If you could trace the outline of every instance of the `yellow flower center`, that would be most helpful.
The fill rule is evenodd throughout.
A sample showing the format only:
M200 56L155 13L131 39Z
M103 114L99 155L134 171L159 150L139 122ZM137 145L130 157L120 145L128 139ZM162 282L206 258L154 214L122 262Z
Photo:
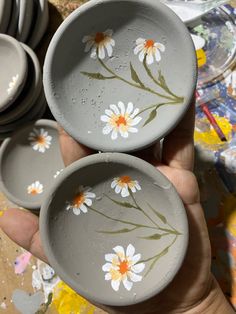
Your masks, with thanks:
M128 272L129 270L129 265L127 261L125 260L121 262L120 261L119 267L119 271L121 275L122 273L122 275Z
M43 145L44 143L45 145L45 137L41 135L39 135L37 139L37 141L38 143Z
M124 116L120 115L116 121L115 122L117 126L118 127L123 124L123 125L127 125L127 122Z
M105 38L105 37L104 33L100 32L97 32L95 36L95 39L94 39L97 44L98 44L104 40Z
M80 207L81 204L84 203L85 199L85 197L83 193L79 193L78 196L77 194L73 200L73 205L77 207Z
M151 39L147 39L145 43L145 48L149 48L154 47L155 42Z
M121 183L126 183L127 184L131 182L131 180L130 176L121 176L119 180Z

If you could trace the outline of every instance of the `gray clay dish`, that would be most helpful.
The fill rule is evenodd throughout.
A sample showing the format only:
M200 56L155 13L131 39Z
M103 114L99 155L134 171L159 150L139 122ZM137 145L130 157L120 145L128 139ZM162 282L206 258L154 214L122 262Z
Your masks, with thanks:
M26 41L29 35L31 26L32 25L33 15L33 0L27 1L29 0L19 0L19 15L17 31L16 37L19 41L24 42Z
M10 21L7 30L7 34L13 37L15 37L18 23L19 15L19 1L21 0L12 0L12 7Z
M41 118L41 113L45 111L46 103L45 95L44 94L43 89L38 99L36 101L31 109L23 116L19 119L11 123L4 125L0 125L0 133L6 133L14 131L17 128L28 122L34 120L39 120L37 119Z
M27 55L28 63L28 76L24 88L18 98L16 103L13 103L7 110L0 114L0 125L4 125L15 121L20 118L32 107L39 96L42 89L42 79L41 70L38 58L32 49L26 45L21 43L21 44L25 51Z
M54 116L69 134L82 143L97 150L106 151L134 151L149 145L165 136L180 120L188 108L196 86L196 59L194 47L188 31L183 22L167 7L158 1L148 0L93 0L83 5L71 14L59 27L50 44L46 56L44 67L44 84L47 101ZM95 24L88 22L97 20Z
M0 33L5 33L5 32L7 29L10 19L12 4L12 0L1 0L0 3Z
M40 217L40 234L45 252L50 263L60 277L77 292L93 302L109 305L122 306L141 302L157 294L169 284L179 270L184 258L188 241L188 225L184 206L172 184L155 168L146 162L133 156L119 153L101 153L81 159L65 169L46 196L41 208Z
M48 1L46 0L38 0L37 3L37 8L36 21L35 21L33 30L28 39L27 44L33 49L36 47L42 38L46 30L48 23L49 18Z
M24 50L18 41L8 35L0 34L0 66L1 70L0 85L0 96L1 94L0 103L0 112L1 112L10 106L18 96L22 90L24 86L27 75L28 68L27 59L26 55Z
M36 122L29 123L24 127L19 129L13 134L11 138L6 139L2 144L0 150L0 181L2 192L13 202L18 205L32 210L39 209L45 196L45 192L54 184L58 171L60 172L64 167L60 152L57 127L57 123L55 121L47 120L39 120Z

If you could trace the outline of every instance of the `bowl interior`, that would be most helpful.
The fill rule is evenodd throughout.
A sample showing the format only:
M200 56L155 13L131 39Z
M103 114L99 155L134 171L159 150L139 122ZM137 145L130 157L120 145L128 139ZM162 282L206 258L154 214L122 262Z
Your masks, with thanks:
M183 205L173 187L167 179L147 163L126 155L118 154L119 160L111 154L99 154L91 157L87 157L64 170L41 209L40 216L40 230L45 251L50 262L60 277L79 293L87 298L100 304L125 305L139 302L148 298L162 290L170 281L179 269L185 253L188 240L188 230L186 216ZM111 268L111 260L117 265Z
M196 81L196 72L195 53L191 39L185 26L172 11L163 5L153 1L103 1L96 5L96 0L83 6L71 15L61 26L54 37L49 48L44 68L44 83L48 102L54 115L71 135L86 145L102 151L132 151L148 145L165 135L181 118L192 96ZM151 50L153 43L157 43L156 53L159 57L159 62L154 58L152 64L147 64L146 70L140 55L149 46ZM106 36L109 48L104 50L105 55L95 59L91 58L91 53L95 46L102 51L101 37ZM145 38L144 48L135 56L134 50L137 45L136 39ZM110 122L101 116L110 117L113 113L113 118ZM118 118L128 112L125 121ZM112 49L110 58L107 51ZM146 58L146 63L153 60ZM111 109L110 104L117 106ZM157 109L157 104L163 104Z

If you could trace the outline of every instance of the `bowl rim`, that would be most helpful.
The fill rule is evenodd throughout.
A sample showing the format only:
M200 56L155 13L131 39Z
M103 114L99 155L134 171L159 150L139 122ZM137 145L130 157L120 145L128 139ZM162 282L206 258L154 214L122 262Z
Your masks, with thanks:
M8 42L17 54L18 58L18 61L21 60L18 63L18 73L19 77L16 83L16 85L14 89L14 93L7 96L6 96L4 102L2 99L0 102L0 112L1 112L8 108L16 99L19 95L23 89L27 78L28 68L27 56L25 51L19 42L14 38L6 34L0 34L0 41Z
M84 4L73 12L64 20L55 33L50 43L47 51L43 68L43 82L46 98L51 111L55 118L71 136L82 144L98 151L130 152L145 148L151 145L171 132L181 120L186 112L192 101L197 83L197 63L195 50L193 42L185 24L181 20L172 10L162 3L158 1L148 0L139 0L137 5L141 5L153 7L172 19L176 26L179 35L184 41L189 51L192 51L190 58L192 76L189 80L191 88L189 90L186 94L185 99L182 105L183 109L179 116L170 128L158 136L150 135L148 139L146 138L139 142L138 147L129 142L129 148L117 147L113 146L111 151L111 144L104 144L100 145L100 140L95 143L92 140L92 144L89 137L84 135L82 136L65 118L61 109L61 106L55 96L55 92L53 89L53 75L52 75L54 64L54 55L56 52L58 43L64 35L64 33L71 24L83 14L94 7L98 5L109 3L120 3L121 5L126 2L130 3L137 4L137 0L91 0Z
M39 119L41 120L27 122L23 127L20 126L17 130L13 132L11 136L5 139L2 143L0 149L0 187L2 191L10 201L19 206L30 210L39 210L42 202L35 202L23 201L19 198L15 196L9 191L4 182L4 180L1 169L3 166L3 160L5 152L8 146L11 142L14 135L23 132L31 125L36 126L34 127L41 126L46 126L51 127L57 130L58 129L56 121L51 120L47 119Z
M181 199L172 183L155 167L147 162L137 157L126 154L113 152L115 153L98 153L88 156L76 161L70 165L66 167L60 175L55 183L47 192L41 207L39 219L39 229L42 242L43 248L50 264L55 270L62 280L66 282L74 290L87 299L97 303L112 306L126 306L136 304L144 301L156 295L165 288L173 279L182 265L186 255L189 238L189 229L186 211ZM174 270L171 275L162 286L155 290L150 294L131 302L125 301L120 299L114 302L106 299L106 297L100 298L95 296L88 291L84 291L83 286L71 277L61 265L54 253L54 249L50 239L49 225L50 215L50 205L57 192L58 188L63 185L64 181L74 173L85 167L99 163L103 163L106 162L110 162L119 163L134 168L143 173L145 167L145 174L154 178L157 174L169 184L171 185L172 191L181 202L182 208L181 216L184 230L185 230L185 235L182 239L182 244L178 260L175 264ZM143 166L144 168L140 170Z

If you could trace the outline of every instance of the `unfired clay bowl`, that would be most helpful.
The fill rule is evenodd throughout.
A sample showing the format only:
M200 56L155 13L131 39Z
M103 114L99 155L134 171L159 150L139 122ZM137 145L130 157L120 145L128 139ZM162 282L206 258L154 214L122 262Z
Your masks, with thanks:
M184 206L173 186L158 170L143 160L125 154L115 153L101 153L81 159L65 169L48 193L41 208L40 217L40 233L46 255L50 263L60 277L77 292L89 300L102 304L120 306L138 303L157 294L169 284L178 271L183 261L188 243L188 225Z
M80 7L63 22L55 34L48 49L44 66L44 86L48 103L54 116L70 135L82 143L97 150L106 151L134 151L149 145L162 138L180 121L190 102L196 85L196 58L193 44L187 29L181 20L168 8L158 1L148 0L92 0Z
M22 91L27 75L28 67L26 54L24 50L18 41L8 35L0 34L0 63L1 67L0 86L0 112L4 110L10 106L20 93Z
M30 1L26 0L20 0L19 4L18 2L19 8L19 14L18 25L17 30L16 37L19 41L24 42L26 41L30 33L30 31L32 26L33 16L33 0Z
M5 33L6 30L9 24L11 12L12 4L12 0L1 0L0 3L0 33Z
M39 120L36 122L28 123L28 124L14 133L11 138L6 139L2 144L0 150L0 180L1 190L11 201L20 206L34 210L39 209L45 196L45 192L54 184L57 176L64 167L59 147L57 125L55 121L47 120Z

